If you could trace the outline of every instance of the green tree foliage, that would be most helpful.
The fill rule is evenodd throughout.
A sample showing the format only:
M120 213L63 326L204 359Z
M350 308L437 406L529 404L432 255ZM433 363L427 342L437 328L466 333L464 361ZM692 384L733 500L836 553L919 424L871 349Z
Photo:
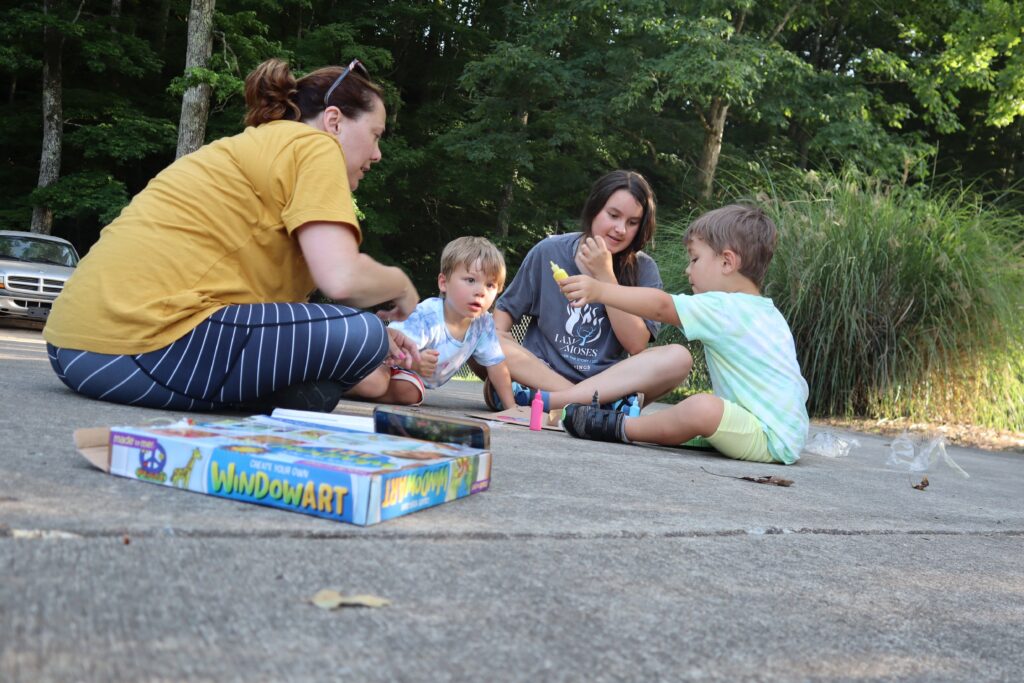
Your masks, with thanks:
M108 2L63 0L61 18L82 11L74 24L63 18L65 149L61 176L93 180L60 182L44 195L33 194L39 161L42 17L39 3L23 0L0 10L0 79L4 82L0 220L6 228L26 227L33 197L53 197L57 231L86 251L105 220L172 159L181 94L187 86L207 82L214 93L206 139L237 133L243 116L242 81L249 70L270 55L290 60L297 73L359 57L386 89L389 117L383 159L361 185L358 200L366 218L367 250L412 269L426 292L431 290L439 247L461 233L491 234L503 244L513 268L525 248L545 232L573 230L587 188L597 176L613 167L633 167L651 176L665 212L688 211L711 167L702 151L718 133L726 171L779 162L809 169L854 165L872 175L911 184L938 172L960 171L999 188L1011 187L1023 168L1021 7L1006 0L912 1L887 5L865 0L768 1L678 0L571 1L451 0L424 2L369 0L221 0L216 7L213 54L208 69L183 71L189 0L125 0L116 18Z
M80 218L97 217L103 224L112 221L129 199L124 184L108 174L92 170L86 170L63 176L53 185L35 190L32 195L33 202L48 205L58 214L70 218Z
M637 3L644 12L624 12L622 36L634 47L631 70L636 76L628 81L624 99L635 106L647 102L654 112L695 116L699 122L702 141L696 167L698 190L703 199L710 198L729 115L738 112L747 120L757 121L762 113L758 105L769 83L793 80L799 82L805 70L798 56L784 49L777 40L800 7L800 3L721 2L717 0L705 0L698 2Z
M489 53L467 64L458 83L467 95L468 107L461 121L438 140L445 151L460 162L453 170L450 188L459 192L469 184L486 200L478 206L480 227L511 247L526 247L539 237L538 230L573 229L589 182L639 148L639 139L623 130L610 103L617 80L607 69L616 59L615 49L606 42L613 28L602 3L554 3L507 12L506 35L494 42ZM497 220L503 211L511 214L504 225ZM514 200L514 208L503 205Z

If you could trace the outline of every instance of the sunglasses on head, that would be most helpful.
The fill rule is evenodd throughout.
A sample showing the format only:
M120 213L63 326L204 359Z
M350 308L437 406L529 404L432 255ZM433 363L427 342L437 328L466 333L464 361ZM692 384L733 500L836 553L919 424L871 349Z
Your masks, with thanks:
M364 79L369 80L370 76L366 68L358 59L354 59L349 64L341 73L326 92L324 99L324 107L329 107L329 100L334 91L344 79L348 76L350 72L355 71Z

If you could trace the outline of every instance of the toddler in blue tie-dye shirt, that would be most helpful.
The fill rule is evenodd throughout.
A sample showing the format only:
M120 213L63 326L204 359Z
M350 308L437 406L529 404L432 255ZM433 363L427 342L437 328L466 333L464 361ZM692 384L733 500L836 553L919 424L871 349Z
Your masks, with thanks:
M490 309L505 280L505 267L502 255L493 243L483 237L461 237L449 243L443 250L438 285L441 296L422 300L407 320L390 325L405 334L419 349L420 359L412 368L381 367L361 383L352 394L378 402L405 405L417 405L422 402L426 388L438 388L447 382L470 357L484 368L488 379L506 405L514 405L511 378L497 335Z

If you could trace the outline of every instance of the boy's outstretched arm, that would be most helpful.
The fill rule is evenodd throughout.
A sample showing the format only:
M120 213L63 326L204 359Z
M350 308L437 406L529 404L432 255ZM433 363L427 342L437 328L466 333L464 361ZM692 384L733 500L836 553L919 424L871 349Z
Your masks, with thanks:
M508 407L514 407L516 404L512 388L512 383L510 371L506 360L486 367L487 376L498 395L503 406Z
M627 286L602 282L585 275L578 275L562 280L560 284L562 290L573 306L578 308L590 303L599 303L625 311L643 318L677 326L681 325L675 305L671 295L659 289Z

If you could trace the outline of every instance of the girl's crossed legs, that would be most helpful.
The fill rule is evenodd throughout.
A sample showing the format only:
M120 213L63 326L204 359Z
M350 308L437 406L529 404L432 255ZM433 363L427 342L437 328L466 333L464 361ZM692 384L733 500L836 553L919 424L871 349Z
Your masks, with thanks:
M642 392L647 402L657 399L681 384L689 374L693 361L691 354L684 346L676 344L652 347L640 353L622 360L607 369L576 384L563 377L507 334L498 334L513 379L524 386L549 391L549 409L559 409L570 403L589 403L597 390L601 404L607 404L634 393Z

